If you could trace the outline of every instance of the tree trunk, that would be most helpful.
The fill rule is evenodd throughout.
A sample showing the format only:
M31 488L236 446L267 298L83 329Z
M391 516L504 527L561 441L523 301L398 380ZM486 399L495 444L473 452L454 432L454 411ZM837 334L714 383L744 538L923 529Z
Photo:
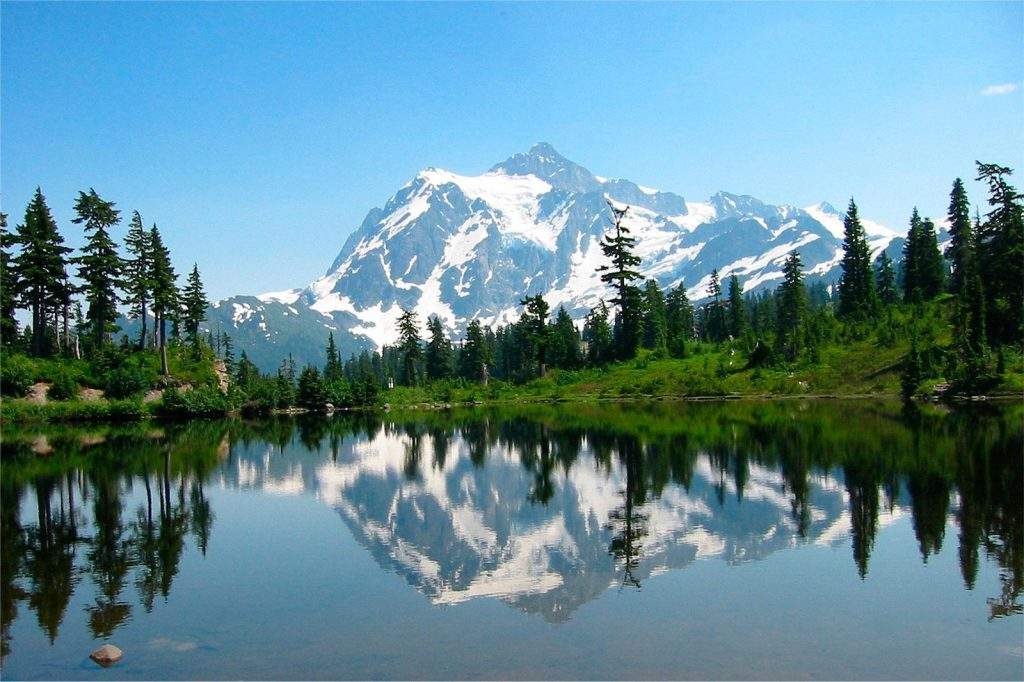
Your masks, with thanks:
M69 303L65 302L62 310L64 342L64 347L66 351L70 351L71 346L70 337L69 310Z
M164 376L169 375L166 345L166 323L162 313L159 317L159 327L160 337L159 341L161 357L161 371Z
M144 350L146 346L147 328L148 327L147 320L147 309L145 299L141 300L141 331L139 345L139 349Z

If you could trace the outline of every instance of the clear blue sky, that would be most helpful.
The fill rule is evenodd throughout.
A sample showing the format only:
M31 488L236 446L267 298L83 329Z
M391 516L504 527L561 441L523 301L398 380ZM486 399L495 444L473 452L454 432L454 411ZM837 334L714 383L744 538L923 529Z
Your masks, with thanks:
M428 165L474 174L541 139L598 174L623 177L700 200L721 189L800 206L827 199L841 207L853 193L865 215L901 227L915 204L932 217L944 214L951 180L972 175L975 158L1016 166L1024 186L1024 3L914 4L356 4L2 3L2 169L0 188L4 209L18 222L34 187L41 184L69 242L81 243L70 211L77 191L88 187L161 225L181 271L198 261L213 297L301 286L322 273L365 214Z

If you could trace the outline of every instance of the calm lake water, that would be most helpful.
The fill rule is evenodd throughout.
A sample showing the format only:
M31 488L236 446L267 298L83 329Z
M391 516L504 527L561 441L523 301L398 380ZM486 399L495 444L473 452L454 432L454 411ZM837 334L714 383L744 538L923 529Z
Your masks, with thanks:
M2 632L3 678L1024 678L1024 503L1022 406L908 413L883 402L768 403L679 403L546 406L310 419L236 420L4 430L2 481ZM104 641L122 647L126 658L108 670L93 664L87 654Z

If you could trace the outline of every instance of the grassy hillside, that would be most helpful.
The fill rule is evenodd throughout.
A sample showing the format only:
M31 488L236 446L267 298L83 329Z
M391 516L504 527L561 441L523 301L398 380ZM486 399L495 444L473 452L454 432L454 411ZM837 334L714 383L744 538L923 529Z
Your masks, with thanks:
M907 306L895 311L893 317L870 330L841 329L819 347L813 357L794 363L751 368L743 341L720 344L691 344L686 358L669 358L660 353L644 351L635 359L602 367L573 371L553 370L543 377L519 386L492 380L487 387L451 380L414 388L400 387L385 393L384 400L392 405L485 401L584 400L652 397L813 396L900 395L902 364L910 349L912 328L926 365L919 393L928 394L937 385L943 383L953 340L948 321L952 305L948 299L917 309ZM1003 348L1001 374L994 376L984 389L984 394L1024 396L1024 361L1019 348ZM999 363L993 358L994 374Z

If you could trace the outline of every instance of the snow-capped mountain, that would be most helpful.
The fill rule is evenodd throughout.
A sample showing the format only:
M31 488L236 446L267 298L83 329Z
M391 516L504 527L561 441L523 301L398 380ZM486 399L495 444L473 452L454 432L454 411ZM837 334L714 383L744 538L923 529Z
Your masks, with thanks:
M344 244L325 275L303 288L224 300L211 306L208 327L225 329L258 364L270 370L290 351L300 362L319 361L328 331L333 331L343 353L383 346L397 338L396 321L403 307L417 310L422 322L436 314L456 339L474 317L491 326L516 320L523 295L543 293L554 310L561 304L577 319L608 295L596 269L605 262L598 243L611 222L608 202L628 207L626 223L636 238L642 273L667 288L683 282L692 300L704 299L712 270L717 269L723 279L735 273L747 292L776 286L782 278L781 266L788 252L799 250L809 281L838 279L844 215L825 202L804 208L766 204L756 198L720 192L704 202L692 202L677 194L595 175L543 143L498 164L482 175L462 175L433 167L420 172L381 207L372 209ZM866 219L864 223L874 255L888 248L894 256L903 242L894 230Z

